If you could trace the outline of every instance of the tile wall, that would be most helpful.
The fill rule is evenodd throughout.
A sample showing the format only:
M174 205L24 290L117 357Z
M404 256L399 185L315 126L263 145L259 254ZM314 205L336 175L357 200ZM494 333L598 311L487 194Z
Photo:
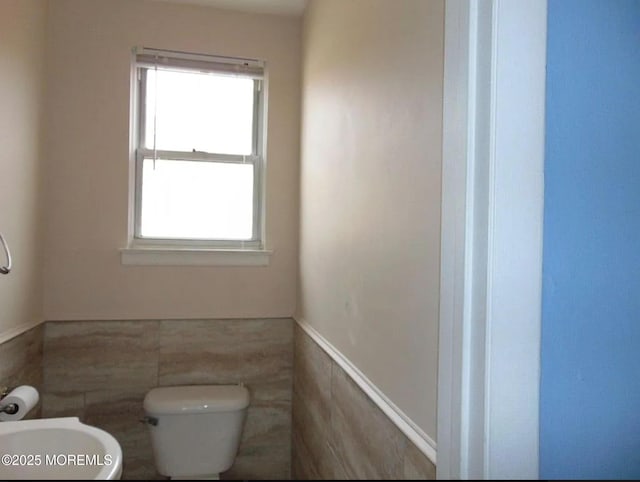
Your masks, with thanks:
M245 383L251 392L251 401L236 464L221 477L228 479L286 479L290 477L293 319L265 319L259 320L146 321L103 321L47 322L44 335L44 370L43 415L47 417L62 416L77 416L87 423L105 429L118 439L124 452L124 478L137 479L159 478L154 469L149 436L146 427L138 421L143 415L142 402L147 391L153 387L175 385Z
M36 387L41 395L43 384L42 370L43 356L43 337L44 329L43 325L39 325L1 344L0 345L0 386L16 387L20 385L30 385ZM41 414L42 400L29 414L25 418L38 418Z
M0 381L13 385L28 384L36 386L41 394L41 404L28 417L78 416L85 422L105 429L118 439L125 455L123 478L136 479L160 478L154 469L149 437L145 426L137 421L143 416L142 401L148 389L158 386L245 382L251 393L251 403L236 464L222 477L228 479L288 479L291 473L297 479L435 479L435 467L396 427L336 363L290 319L253 320L48 322L0 345Z
M435 479L435 466L424 456L336 363L300 328L295 327L293 415L293 447L292 474L294 479Z

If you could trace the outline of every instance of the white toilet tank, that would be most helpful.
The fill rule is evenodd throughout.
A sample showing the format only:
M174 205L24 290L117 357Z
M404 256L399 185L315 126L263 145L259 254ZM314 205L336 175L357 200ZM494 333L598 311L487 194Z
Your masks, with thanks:
M151 437L156 467L160 474L171 477L193 477L214 476L229 469L233 464L239 445L244 421L249 401L248 389L240 385L203 385L201 386L182 386L154 388L148 392L144 400L144 408Z

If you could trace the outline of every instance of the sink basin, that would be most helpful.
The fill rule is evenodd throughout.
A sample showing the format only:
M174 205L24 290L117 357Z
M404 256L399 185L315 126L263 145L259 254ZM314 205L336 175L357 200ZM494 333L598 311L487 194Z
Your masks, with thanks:
M112 480L119 479L122 472L122 452L119 444L113 436L103 430L81 423L77 417L69 417L0 422L0 479L79 479Z

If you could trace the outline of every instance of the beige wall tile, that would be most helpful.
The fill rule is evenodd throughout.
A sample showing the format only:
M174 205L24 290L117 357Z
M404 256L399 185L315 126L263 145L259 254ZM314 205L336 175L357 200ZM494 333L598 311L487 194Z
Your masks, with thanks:
M332 362L329 356L297 326L295 332L294 365L294 393L293 414L294 436L293 440L295 464L292 468L295 478L332 479L343 479L346 474L335 456L329 443L331 435L331 384Z
M42 409L42 416L47 418L58 417L77 417L84 421L85 396L84 392L45 392L41 393Z
M43 337L44 331L42 325L40 325L0 345L0 385L11 387L22 385L30 385L35 387L42 396L43 386L42 368L43 362ZM28 415L27 418L36 418L41 415L41 401Z
M139 420L143 415L143 399L149 389L160 384L169 385L246 382L251 394L251 404L235 466L224 476L235 479L289 478L291 462L291 412L293 323L291 319L237 320L96 322L55 322L47 324L45 348L47 386L52 392L46 392L48 413L77 413L82 415L84 422L105 429L120 442L124 455L124 478L139 479L157 478L148 430Z
M307 406L313 417L318 419L319 425L327 426L330 421L331 387L331 378L332 362L330 357L297 326L295 330L294 381L295 392Z
M407 440L406 448L404 456L404 468L403 477L407 480L436 480L436 468L432 462L411 442Z
M69 391L89 391L111 389L117 390L150 388L157 385L157 369L158 323L154 321L90 321L86 322L50 322L45 325L45 359L44 368L45 390L60 392Z
M312 408L301 401L297 394L294 394L293 429L294 460L303 474L294 472L294 478L306 478L336 480L348 478L345 470L331 443L332 438L330 421L325 425L319 422L319 417L314 418Z
M395 426L341 368L334 364L332 378L332 441L337 455L350 478L387 479L397 479L402 476L403 458L406 442L404 437Z
M40 386L42 379L36 372L42 368L43 340L43 327L40 325L4 343L0 344L0 384L15 386L30 382L34 382Z
M296 479L435 479L435 467L406 437L338 365L300 328L296 327L295 336L295 352L293 414L293 444L292 475Z
M143 403L145 393L140 391L98 391L86 393L85 423L98 427L112 434L120 443L123 453L123 479L150 479L159 477L155 470L150 438L147 427L139 420L144 416Z
M223 479L234 480L261 479L290 479L291 439L291 405L289 401L273 401L271 402L255 402L249 408L243 431L239 452L235 462L231 469L222 475Z
M306 446L306 445L300 434L300 429L294 420L292 436L292 466L291 471L293 480L321 480L322 478L312 460L313 454Z
M143 387L142 389L120 390L102 390L90 391L85 393L85 411L87 417L106 415L118 415L123 419L128 419L135 420L137 424L144 415L143 400L147 392Z
M268 319L260 320L161 321L160 329L159 385L164 386L194 384L230 384L242 382L248 385L254 400L291 400L291 386L293 357L292 352L293 320L289 319Z

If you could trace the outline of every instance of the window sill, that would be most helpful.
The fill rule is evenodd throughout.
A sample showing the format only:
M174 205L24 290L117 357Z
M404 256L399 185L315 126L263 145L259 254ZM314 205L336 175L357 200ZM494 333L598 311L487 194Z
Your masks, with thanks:
M122 265L147 266L268 266L273 251L252 249L210 249L188 248L154 248L125 248L120 250Z

